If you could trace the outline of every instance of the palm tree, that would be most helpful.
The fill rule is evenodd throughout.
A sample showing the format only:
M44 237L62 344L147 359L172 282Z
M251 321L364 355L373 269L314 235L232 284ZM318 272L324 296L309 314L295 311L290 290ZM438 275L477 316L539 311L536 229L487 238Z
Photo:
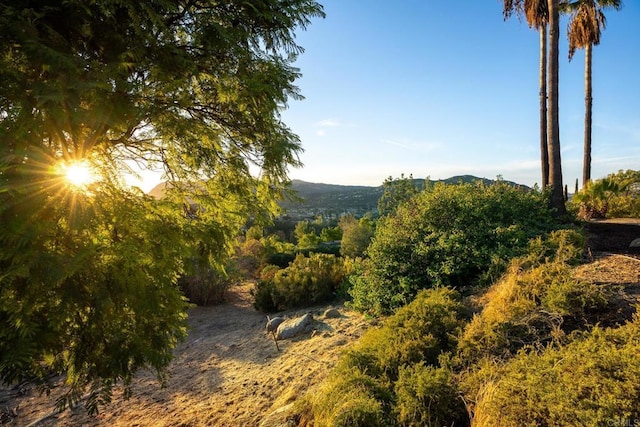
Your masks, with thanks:
M572 14L568 25L569 55L570 61L577 49L585 48L585 119L582 187L586 187L591 178L591 156L592 134L592 47L599 44L601 32L606 26L606 18L602 9L609 7L619 10L622 6L622 0L578 0L568 2L562 7Z
M562 217L566 215L566 209L563 191L561 159L559 133L559 98L558 94L559 82L559 51L558 47L559 43L559 0L548 0L549 26L549 40L548 77L548 103L547 114L548 120L547 139L549 158L549 185L551 189L551 208L555 209L555 215Z
M540 35L540 90L539 94L540 98L540 150L541 156L542 188L546 188L549 180L549 163L547 141L547 84L546 80L547 54L547 38L548 10L547 0L504 0L504 7L503 12L505 20L515 14L520 16L524 15L530 28L536 28Z

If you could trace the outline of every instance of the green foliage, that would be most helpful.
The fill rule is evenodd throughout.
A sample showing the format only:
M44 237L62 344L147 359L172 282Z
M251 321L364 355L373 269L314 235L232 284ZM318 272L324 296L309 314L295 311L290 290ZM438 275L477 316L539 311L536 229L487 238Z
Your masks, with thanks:
M460 396L451 371L446 368L436 368L432 366L426 366L423 362L405 366L400 368L398 380L395 385L395 392L397 399L396 411L398 424L404 426L419 426L438 427L446 425L464 426L468 424L468 418L465 405Z
M301 221L296 224L294 233L297 241L298 248L303 249L307 249L315 247L320 243L320 238L315 231L311 226L308 221Z
M588 183L582 191L574 195L572 203L579 205L578 215L584 219L600 219L607 218L610 205L617 196L624 191L625 185L611 178L605 178Z
M218 304L224 302L226 292L229 288L239 276L240 272L237 270L237 266L230 260L223 271L218 270L207 265L199 265L196 263L186 270L189 272L179 278L178 284L183 293L190 303L202 306L206 306Z
M326 227L321 230L320 238L321 242L325 242L338 241L342 239L343 233L340 227Z
M629 170L623 171L622 170L614 174L610 174L607 178L616 182L623 190L611 201L608 213L611 218L640 218L640 171Z
M251 239L244 240L240 237L237 242L236 251L233 261L237 267L239 276L245 278L254 278L266 262L267 256L267 248L264 247L261 240Z
M368 251L369 261L361 274L352 276L353 308L375 314L387 313L411 300L418 290L442 285L463 288L468 286L489 284L503 272L510 259L524 252L528 240L554 227L544 195L520 189L499 182L489 187L481 183L453 185L437 184L425 190L397 209L395 213L380 220Z
M358 220L350 214L340 219L339 226L342 231L342 236L340 252L342 256L355 258L356 257L362 256L369 245L374 233L374 228L370 221L364 218L360 220Z
M458 397L451 373L440 362L445 354L455 349L456 339L463 325L463 309L456 292L446 287L422 291L412 303L402 308L379 328L369 330L354 347L348 350L312 402L316 425L352 425L335 421L334 414L345 412L358 416L362 413L377 417L372 425L420 425L420 420L444 421L447 426L453 421L466 419L466 412ZM364 412L364 404L370 405L372 413ZM443 404L437 407L428 405L435 401ZM449 401L453 395L456 399Z
M408 200L419 193L420 189L417 187L412 175L407 178L402 173L399 178L394 178L390 176L383 182L383 193L379 199L377 208L379 216L385 216L393 213L399 205Z
M560 348L548 348L541 352L523 351L503 366L486 365L490 372L485 374L492 380L487 381L479 392L475 410L474 425L486 426L541 425L571 425L590 426L629 425L640 417L638 405L640 397L640 329L637 320L614 330L596 328L590 332L579 335L570 343Z
M171 360L173 349L186 333L186 303L176 285L177 276L181 271L185 247L176 245L188 231L184 220L178 220L138 194L130 194L125 203L113 202L128 194L119 190L114 194L109 187L92 189L92 194L73 193L52 185L52 192L29 193L9 204L0 204L0 272L0 375L3 382L14 383L35 377L44 381L51 373L65 373L69 390L57 403L60 407L80 401L86 388L90 386L89 410L96 411L98 404L108 400L113 386L122 379L126 388L139 368L150 367L163 380L163 370Z
M89 410L108 400L113 385L122 379L126 387L137 370L148 366L162 379L173 349L185 333L186 304L176 281L195 262L201 272L221 267L241 226L250 218L262 219L278 210L276 203L286 186L288 167L298 165L299 139L281 121L280 112L289 99L299 97L295 82L300 72L291 65L301 48L294 41L294 30L308 26L312 16L323 16L322 7L312 0L215 3L135 0L90 2L72 0L61 2L2 3L0 17L0 258L0 379L7 384L33 377L43 379L51 374L66 374L70 392L59 401L62 406L79 400L89 388ZM121 174L132 169L160 169L171 182L162 201L151 200L140 192L126 189ZM61 172L63 165L81 160L90 163L99 179L85 188L70 187ZM259 179L252 172L251 164L259 168Z
M383 427L391 425L391 418L389 414L389 404L393 397L388 384L369 375L355 368L351 369L342 369L338 368L333 374L330 381L324 383L322 388L312 401L314 416L314 425L320 427L339 427L356 426L362 427L377 426Z
M264 228L258 225L254 225L247 229L245 236L246 241L255 240L259 240L263 238L264 236Z
M271 278L266 278L259 281L254 292L254 307L259 310L266 311L273 311L301 306L311 306L334 298L337 290L344 279L344 269L341 260L333 255L323 254L311 254L307 257L299 253L287 268L275 272Z

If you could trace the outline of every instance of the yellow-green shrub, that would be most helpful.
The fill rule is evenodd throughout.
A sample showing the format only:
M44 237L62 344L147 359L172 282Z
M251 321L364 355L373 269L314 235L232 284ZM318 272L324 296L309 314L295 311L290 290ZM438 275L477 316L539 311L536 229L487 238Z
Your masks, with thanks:
M263 273L253 292L255 308L264 311L275 311L300 306L308 306L320 303L335 297L337 291L345 276L342 260L334 255L313 253L306 257L302 254L298 254L288 268L275 270L271 266Z
M452 372L446 368L436 368L432 366L428 366L423 363L404 366L400 368L398 380L395 385L395 390L397 403L395 408L397 424L404 426L416 426L439 427L445 425L465 426L468 422L467 411L454 380Z
M391 424L390 411L390 403L393 399L389 383L374 377L358 369L343 365L335 371L332 375L323 385L312 401L314 417L314 423L316 427L360 426L364 427L387 426Z
M617 288L609 285L597 285L572 278L571 264L582 255L582 239L579 233L569 230L559 230L544 238L537 238L530 243L528 254L513 261L507 273L500 281L493 285L481 299L482 311L474 317L466 327L459 343L458 351L465 364L473 363L484 357L508 358L525 346L544 346L551 342L559 342L570 330L587 328L597 323L599 312L612 305L617 295Z
M379 328L370 330L343 357L313 402L313 411L316 425L344 426L349 425L368 425L338 422L334 414L349 410L348 414L363 414L361 406L374 397L378 403L371 408L381 408L383 412L382 423L373 425L392 425L396 424L415 425L416 420L442 420L449 424L453 420L466 419L466 409L457 401L436 407L425 406L441 398L435 395L427 396L431 391L449 396L457 396L456 388L451 375L439 366L441 358L455 349L456 340L464 323L463 307L456 292L448 288L437 288L420 292L412 303L400 309Z
M485 376L494 378L483 385L475 409L474 425L495 427L528 425L545 426L588 426L631 425L640 418L640 330L637 318L634 322L615 329L594 328L591 332L582 333L567 345L559 348L549 348L542 352L522 351L503 366L484 365L492 371Z
M577 328L586 328L596 323L594 315L613 303L616 293L614 287L583 282L573 278L570 267L558 261L552 261L530 269L523 271L517 261L513 263L508 274L499 282L491 288L483 298L484 306L481 312L475 316L467 326L459 342L459 353L466 363L472 363L486 356L506 358L514 354L525 345L544 346L551 342L560 342L566 333Z

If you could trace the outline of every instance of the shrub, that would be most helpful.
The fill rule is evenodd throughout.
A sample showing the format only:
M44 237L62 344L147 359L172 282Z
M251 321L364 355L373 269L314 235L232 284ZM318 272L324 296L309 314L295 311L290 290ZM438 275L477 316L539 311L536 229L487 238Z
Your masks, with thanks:
M640 218L640 171L631 170L621 171L614 174L610 174L608 177L619 183L625 189L618 196L611 201L609 209L609 216L616 218Z
M624 190L624 185L611 178L605 178L588 183L584 189L574 195L572 202L578 206L578 215L586 220L607 218L610 205Z
M353 308L376 315L390 312L412 299L420 289L438 286L450 286L461 288L471 285L488 285L503 272L510 259L523 253L529 239L551 229L553 224L546 200L542 194L509 186L503 183L488 186L478 183L456 185L436 184L398 207L394 213L380 220L368 251L369 259L365 270L351 278L352 286Z
M357 369L346 369L336 370L332 376L322 385L312 402L314 418L314 425L318 427L329 426L333 427L346 426L359 426L363 427L388 426L391 422L389 405L393 398L389 384Z
M263 311L275 311L300 306L309 306L334 298L340 285L344 280L344 270L341 259L329 254L311 254L308 258L299 253L287 268L275 271L273 266L268 270L272 275L263 274L254 291L254 307Z
M239 269L243 277L253 278L264 264L266 258L265 249L260 240L252 239L247 239L243 241L239 241L236 250L235 258ZM254 225L250 230L255 229Z
M422 406L441 398L435 395L427 396L430 391L439 392L447 391L447 396L457 395L450 375L439 366L442 356L455 349L456 339L464 323L463 308L455 291L446 287L422 291L412 303L402 308L385 322L381 328L371 329L343 357L313 401L313 409L316 425L368 425L360 424L337 423L332 415L351 407L356 414L360 414L361 404L371 404L377 414L383 412L372 425L392 425L396 422L412 425L410 411L418 411L417 417L447 421L447 425L461 417L461 407L457 400L439 409ZM405 400L413 389L423 395ZM436 377L429 379L425 377L433 372ZM438 369L426 369L429 365ZM422 367L410 368L416 364Z
M179 278L178 284L186 298L192 303L201 306L206 306L218 304L224 302L225 293L238 277L238 273L236 265L229 261L226 267L226 271L219 271L207 265L195 265L190 268L188 273Z
M485 365L491 371L485 375L493 379L485 383L480 393L475 410L474 426L489 426L538 425L544 426L567 425L595 426L618 425L632 425L633 420L640 419L640 358L640 329L637 320L614 330L595 328L592 332L583 333L566 346L559 348L549 348L540 353L533 351L521 352L502 367Z
M483 307L481 312L467 325L459 343L459 353L468 365L484 357L507 359L525 346L543 347L552 342L559 342L569 332L590 327L598 321L597 314L612 305L617 295L617 287L583 282L573 278L571 268L567 263L577 258L580 240L574 231L562 230L552 233L548 239L537 238L531 242L529 254L513 261L507 274L487 291L481 300Z
M428 426L439 427L445 425L452 425L461 426L468 425L469 421L465 405L460 396L451 371L445 368L436 368L432 366L427 366L423 363L400 367L399 378L395 385L395 391L398 402L395 409L398 424L405 426Z

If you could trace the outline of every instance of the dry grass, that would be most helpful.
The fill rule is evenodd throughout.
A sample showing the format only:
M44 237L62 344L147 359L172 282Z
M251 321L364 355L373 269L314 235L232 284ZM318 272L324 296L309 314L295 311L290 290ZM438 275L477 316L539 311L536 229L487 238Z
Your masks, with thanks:
M0 389L0 409L19 405L18 414L7 426L25 426L38 420L38 426L257 426L264 422L268 415L301 397L324 379L335 364L346 345L356 340L368 328L368 323L360 314L338 307L344 316L334 319L323 319L321 315L327 306L284 313L292 317L308 312L312 313L317 321L315 333L294 340L279 341L280 352L264 329L266 317L252 309L249 292L251 285L246 284L232 288L228 304L212 307L198 307L191 310L189 320L192 329L185 343L175 350L175 358L169 369L170 378L166 388L161 389L151 373L141 372L133 384L133 396L128 400L123 400L121 389L115 392L112 403L104 407L98 416L89 417L82 406L56 414L52 413L54 398L61 391L55 388L50 398L40 396L31 389L21 396L16 390ZM287 416L285 412L278 414L280 418Z

